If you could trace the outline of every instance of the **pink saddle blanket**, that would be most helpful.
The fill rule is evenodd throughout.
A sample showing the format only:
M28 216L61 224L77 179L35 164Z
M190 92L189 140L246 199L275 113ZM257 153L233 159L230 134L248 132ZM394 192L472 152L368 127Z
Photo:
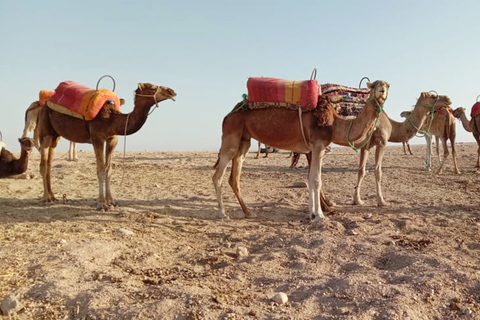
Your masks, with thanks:
M98 114L103 106L107 103L114 105L116 110L120 111L120 102L118 96L114 93L106 89L100 89L96 90L72 81L64 81L59 84L54 93L48 100L47 105L56 111L88 120L93 120Z

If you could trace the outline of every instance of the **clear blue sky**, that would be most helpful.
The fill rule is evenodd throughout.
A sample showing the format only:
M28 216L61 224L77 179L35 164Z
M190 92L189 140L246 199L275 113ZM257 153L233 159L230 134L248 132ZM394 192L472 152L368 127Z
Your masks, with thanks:
M22 134L25 109L36 100L40 89L53 89L63 80L73 80L94 88L101 75L110 74L116 79L116 93L127 100L121 111L130 112L133 107L133 94L138 82L148 82L173 88L178 93L177 102L165 101L149 118L141 130L127 138L127 150L219 150L222 120L246 91L246 79L251 76L265 76L300 80L309 78L313 68L318 70L317 80L321 83L331 82L356 87L363 76L389 81L391 85L385 109L391 118L401 121L400 112L411 109L421 91L433 90L451 96L453 107L464 106L469 110L480 93L480 44L479 1L313 1L235 0L107 1L28 1L4 0L0 3L0 130L10 150L19 151L17 139ZM466 132L457 120L457 141L474 141L472 135ZM65 150L68 144L63 140L59 150ZM80 149L93 150L90 145L80 145ZM124 140L120 140L117 150L122 148ZM413 143L422 143L424 139L415 139ZM111 83L105 80L105 88Z

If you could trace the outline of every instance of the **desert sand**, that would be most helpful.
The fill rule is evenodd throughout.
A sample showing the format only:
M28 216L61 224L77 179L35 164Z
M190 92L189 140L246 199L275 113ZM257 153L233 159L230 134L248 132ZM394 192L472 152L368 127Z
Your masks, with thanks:
M211 178L217 152L127 152L126 157L117 149L114 158L113 191L119 205L113 210L105 212L94 210L98 191L93 152L81 152L79 162L66 162L66 155L58 150L52 169L52 187L59 201L48 205L41 202L43 190L39 169L39 153L34 151L26 174L0 181L0 301L7 297L15 299L20 305L9 313L11 319L389 319L480 319L480 242L479 173L475 172L476 144L459 142L457 149L461 175L455 175L450 157L441 176L424 170L425 146L412 146L413 155L404 155L400 145L388 147L383 164L383 193L390 206L376 207L376 198L373 153L368 162L368 173L362 188L365 206L353 206L351 202L357 175L358 154L348 148L335 148L325 159L322 178L327 195L336 202L335 212L327 214L328 220L314 224L307 219L307 188L292 188L295 182L306 181L307 172L305 156L301 159L298 168L290 169L286 151L255 160L253 149L245 162L241 183L246 203L259 218L245 219L225 176L223 190L229 220L217 220L216 198ZM279 292L289 297L287 302L272 300Z

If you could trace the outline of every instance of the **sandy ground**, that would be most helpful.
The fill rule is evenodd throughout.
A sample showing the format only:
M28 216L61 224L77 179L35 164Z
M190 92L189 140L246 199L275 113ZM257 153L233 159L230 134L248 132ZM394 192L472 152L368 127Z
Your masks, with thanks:
M217 152L129 152L124 160L122 152L117 151L114 158L113 190L119 204L114 211L102 212L94 210L97 191L94 155L90 152L81 152L79 162L67 162L64 154L58 151L52 172L54 189L59 201L52 204L41 204L42 182L39 172L39 155L35 150L26 175L2 180L0 187L0 300L7 296L16 297L21 306L11 313L10 319L385 319L480 319L480 256L479 173L475 173L476 148L475 144L458 144L457 149L461 175L454 174L451 158L447 162L444 175L437 175L423 170L425 146L413 146L414 155L403 155L402 147L389 147L384 160L383 191L389 207L377 207L372 155L362 191L366 206L352 206L351 201L355 183L358 155L348 148L335 148L325 159L323 180L327 195L337 203L336 212L328 215L329 221L318 223L307 222L307 189L290 187L297 181L306 181L306 161L303 156L297 168L290 170L286 151L255 160L253 151L245 162L242 185L246 203L260 217L246 220L225 178L223 189L230 220L216 220L216 199L211 178ZM289 297L286 303L275 302L271 299L281 291Z

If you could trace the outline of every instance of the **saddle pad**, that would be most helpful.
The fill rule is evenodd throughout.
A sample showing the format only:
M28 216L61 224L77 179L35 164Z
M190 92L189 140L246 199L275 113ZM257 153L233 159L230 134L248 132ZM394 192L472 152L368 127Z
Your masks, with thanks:
M313 109L317 106L319 91L319 86L317 80L307 80L301 81L287 80L275 78L263 77L250 77L247 82L248 96L248 101L253 102L283 103L295 105L302 108Z
M480 102L476 102L472 107L470 117L472 118L479 114L480 112Z
M365 105L370 94L370 90L365 88L355 88L334 84L327 83L321 85L321 91L323 95L328 95L338 115L347 118L356 118L363 109L364 105Z
M116 110L120 111L120 102L118 96L111 91L104 89L95 90L72 81L64 81L66 82L61 82L55 90L55 92L48 101L47 105L56 111L87 120L94 120L105 103L115 104Z

